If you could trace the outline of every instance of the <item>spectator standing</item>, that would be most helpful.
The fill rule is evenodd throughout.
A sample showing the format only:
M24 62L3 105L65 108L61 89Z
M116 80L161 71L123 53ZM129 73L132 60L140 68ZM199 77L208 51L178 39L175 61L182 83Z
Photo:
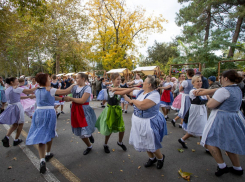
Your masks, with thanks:
M96 81L95 82L96 96L97 97L101 89L101 82L102 84L100 77L101 76L98 76Z

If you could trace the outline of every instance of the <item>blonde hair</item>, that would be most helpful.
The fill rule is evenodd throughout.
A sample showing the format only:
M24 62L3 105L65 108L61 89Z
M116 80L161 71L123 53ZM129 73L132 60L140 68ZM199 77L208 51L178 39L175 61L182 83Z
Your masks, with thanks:
M198 78L202 79L201 78L201 76L193 76L192 78L192 82L190 83L194 84L194 83L197 79Z

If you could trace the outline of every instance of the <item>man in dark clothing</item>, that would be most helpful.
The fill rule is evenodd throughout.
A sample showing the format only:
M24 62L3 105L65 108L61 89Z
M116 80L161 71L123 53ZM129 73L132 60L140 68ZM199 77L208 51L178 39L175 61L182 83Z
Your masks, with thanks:
M202 76L201 72L196 72L195 76L196 75L197 76L201 76L202 82L202 87L200 88L208 89L209 87L208 79L206 77Z
M67 88L71 86L72 78L71 80L70 76L67 77L69 78L65 80L66 85L66 89Z
M101 83L102 83L99 76L98 76L96 81L95 82L96 96L97 98L98 96L98 95L101 89Z

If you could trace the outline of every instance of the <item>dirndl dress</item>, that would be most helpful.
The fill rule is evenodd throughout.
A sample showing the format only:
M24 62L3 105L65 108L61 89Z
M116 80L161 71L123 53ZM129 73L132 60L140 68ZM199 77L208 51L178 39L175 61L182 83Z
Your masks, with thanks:
M7 108L1 113L0 118L0 124L6 124L11 125L16 123L20 124L24 123L24 111L23 107L20 102L20 95L24 89L22 88L13 89L12 85L5 90L6 97L8 104Z
M28 98L26 99L21 99L20 101L24 109L25 114L29 117L33 116L35 109L36 100ZM20 96L27 96L27 95L23 93L22 92ZM28 87L24 86L23 86L20 88L28 89Z
M107 89L102 89L99 93L97 99L97 100L101 100L101 101L109 99L108 98Z
M184 92L180 92L179 95L177 95L172 104L171 109L178 111L179 111L181 107L182 93Z
M96 116L94 110L89 106L90 96L84 104L82 104L72 103L71 112L71 121L72 131L75 135L80 137L82 138L86 138L90 137L95 130ZM89 94L90 92L91 94L91 87L89 86L84 86L81 90L77 91L78 86L74 86L72 89L73 98L82 98L83 95L87 89L90 90Z
M112 92L109 92L108 95L108 102L107 106L103 110L101 114L98 118L95 127L96 125L96 127L102 135L108 136L109 135L112 133L123 132L125 131L125 127L122 115L122 109L120 105L121 96L120 95L116 95Z
M185 117L182 127L188 133L194 136L198 136L198 137L202 136L204 128L207 122L207 110L205 105L207 101L207 97L205 96L199 96L195 97L193 93L194 89L190 91L191 105L187 114L186 115L188 114L187 121L185 119L187 118Z
M162 148L162 147L161 143L164 136L167 135L167 128L166 121L163 114L159 111L160 103L159 103L154 106L144 111L139 109L135 106L134 107L134 113L132 116L132 125L129 140L129 144L133 145L136 151L143 152L154 152L158 149ZM153 93L157 93L160 98L160 94L156 91L153 91L145 95L144 99L147 99L148 96ZM137 94L136 99L137 99L139 95L143 94L143 90Z
M44 87L40 87L35 91L37 107L32 118L32 122L31 125L26 141L26 145L43 144L45 144L49 142L57 135L56 132L56 122L57 118L56 113L54 107L55 97L54 99L56 89L52 88L51 88L50 92L45 89Z
M164 107L165 108L170 109L174 100L173 95L171 91L171 88L167 90L163 90L165 91L162 93L160 104L160 107Z
M242 94L240 88L236 85L224 87L222 87L229 91L230 97L223 102L218 108L212 110L207 123L205 126L202 137L201 144L202 146L208 145L217 147L222 150L232 153L240 155L245 155L245 120L244 116L240 110L240 106L242 101Z

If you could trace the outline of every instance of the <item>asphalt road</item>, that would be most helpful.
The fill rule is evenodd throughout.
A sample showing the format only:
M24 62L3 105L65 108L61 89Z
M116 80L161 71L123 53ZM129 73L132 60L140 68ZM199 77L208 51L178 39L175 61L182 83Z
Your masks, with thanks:
M160 150L166 155L164 166L161 170L156 169L156 165L146 169L143 165L148 159L147 154L138 152L132 146L128 144L131 125L131 119L133 108L129 107L128 113L123 115L126 129L124 139L124 143L128 149L125 153L117 144L118 134L113 134L109 140L110 154L106 154L103 149L104 137L96 130L93 135L95 139L93 146L93 151L84 157L83 152L87 147L79 137L73 135L71 130L69 108L69 104L65 103L65 113L60 116L57 122L57 131L59 136L53 140L52 152L56 158L47 164L49 171L46 175L41 175L36 167L39 161L38 152L35 146L27 146L23 143L21 146L6 148L0 145L0 182L19 181L24 182L60 181L64 182L69 181L141 181L184 181L178 173L179 168L183 171L193 173L190 180L199 182L208 181L222 182L224 181L245 182L245 176L239 177L228 173L219 178L214 175L216 168L216 162L211 156L205 153L205 149L198 144L200 138L191 138L187 140L188 149L184 149L183 154L177 150L182 148L177 140L185 134L183 130L177 127L173 127L170 121L167 121L168 131L168 135L164 137L162 144L163 148ZM21 137L24 141L29 129L32 121L26 117L26 120ZM94 109L98 118L102 110L100 107L100 102L93 101L90 104ZM0 137L3 138L6 133L6 126L0 125ZM223 151L225 161L228 166L233 166L228 158ZM241 164L245 170L245 156L240 156ZM174 118L174 111L171 111L170 118ZM193 153L192 149L196 150ZM11 145L13 139L11 138Z

